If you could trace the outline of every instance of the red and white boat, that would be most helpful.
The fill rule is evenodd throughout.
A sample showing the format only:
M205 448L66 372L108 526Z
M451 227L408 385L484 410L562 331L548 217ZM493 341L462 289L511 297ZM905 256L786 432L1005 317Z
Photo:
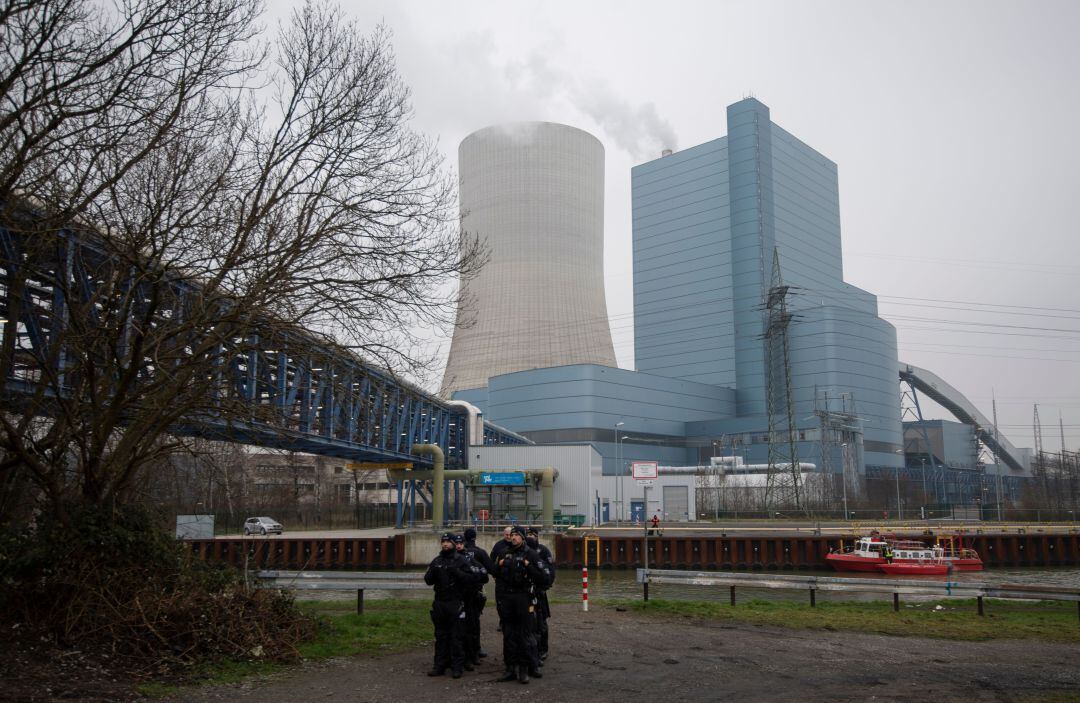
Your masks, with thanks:
M890 575L899 576L915 576L944 575L948 573L950 567L947 563L940 561L929 561L925 562L897 562L882 564L878 565L877 569L882 572Z
M826 561L835 569L839 571L868 572L878 572L877 566L889 562L885 555L890 544L878 536L862 537L856 541L855 545L839 552L832 552L826 555Z
M891 539L885 536L873 535L856 540L855 545L843 551L827 554L826 561L837 571L880 572L895 574L945 574L950 567L957 571L977 571L983 568L981 557L973 550L964 548L949 550L940 545L928 546L919 541ZM893 565L903 565L895 569Z

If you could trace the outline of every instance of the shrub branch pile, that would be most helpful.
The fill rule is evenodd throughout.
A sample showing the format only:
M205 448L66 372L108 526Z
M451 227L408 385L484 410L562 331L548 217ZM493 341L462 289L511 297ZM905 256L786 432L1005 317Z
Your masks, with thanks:
M68 525L46 522L29 529L5 533L0 544L0 620L6 632L21 632L63 648L98 651L123 664L127 674L137 677L183 675L205 663L226 659L259 659L283 661L298 658L297 645L315 635L316 623L297 609L291 596L283 592L252 589L245 584L242 573L226 565L209 565L193 559L183 545L164 532L150 514L129 509L117 513L83 509Z

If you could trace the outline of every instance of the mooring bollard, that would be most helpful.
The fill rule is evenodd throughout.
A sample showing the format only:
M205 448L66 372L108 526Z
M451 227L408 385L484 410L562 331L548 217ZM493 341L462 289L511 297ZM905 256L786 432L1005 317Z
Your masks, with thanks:
M816 589L809 589L810 597L810 605L812 608L816 607Z
M978 615L983 617L984 613L984 605L982 596L977 596Z
M357 589L357 614L362 616L364 608L364 589Z
M893 606L894 612L899 612L899 593L895 592L893 594Z
M736 588L733 584L730 588L730 604L733 608L736 604Z
M588 613L588 571L587 567L583 567L582 586L583 590L582 593L583 611Z

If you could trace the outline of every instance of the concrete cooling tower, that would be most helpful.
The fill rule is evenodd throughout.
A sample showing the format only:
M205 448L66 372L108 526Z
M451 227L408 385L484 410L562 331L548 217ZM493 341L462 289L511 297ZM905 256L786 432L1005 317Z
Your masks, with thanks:
M459 148L461 226L464 232L478 236L487 243L490 259L478 276L464 284L457 319L441 393L486 387L489 377L518 371L582 363L616 366L607 315L603 279L603 224L604 148L596 138L582 130L554 123L528 122L486 127L464 138Z

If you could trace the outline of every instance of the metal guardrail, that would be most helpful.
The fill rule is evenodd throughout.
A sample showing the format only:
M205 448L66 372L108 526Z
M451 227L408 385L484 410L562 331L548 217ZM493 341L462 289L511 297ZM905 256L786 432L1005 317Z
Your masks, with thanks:
M811 608L816 605L817 590L849 592L892 593L894 610L899 610L899 595L926 595L947 598L976 598L979 616L984 614L983 598L1052 600L1077 602L1080 619L1080 589L1044 587L1021 584L996 584L968 582L904 579L879 579L786 575L767 575L736 573L648 569L638 568L637 582L643 584L645 597L648 601L648 584L674 584L686 586L729 586L731 605L735 606L735 590L737 586L776 589L805 590L809 592Z
M961 535L968 536L984 534L1000 535L1017 534L1067 534L1080 533L1080 524L1060 523L975 523L903 522L891 523L856 521L846 524L797 524L778 522L771 524L749 524L711 523L703 520L694 522L664 522L661 528L674 532L733 533L787 533L825 535L863 535L874 531L884 533ZM621 526L610 524L594 527L572 527L567 529L567 533L572 535L578 532L623 532L643 529L645 525L628 523ZM745 521L751 523L764 521Z
M428 590L432 588L424 582L424 574L417 572L361 572L339 571L257 571L258 587L294 590L333 590L346 591L357 590L357 614L363 614L364 591L368 589L387 590Z

